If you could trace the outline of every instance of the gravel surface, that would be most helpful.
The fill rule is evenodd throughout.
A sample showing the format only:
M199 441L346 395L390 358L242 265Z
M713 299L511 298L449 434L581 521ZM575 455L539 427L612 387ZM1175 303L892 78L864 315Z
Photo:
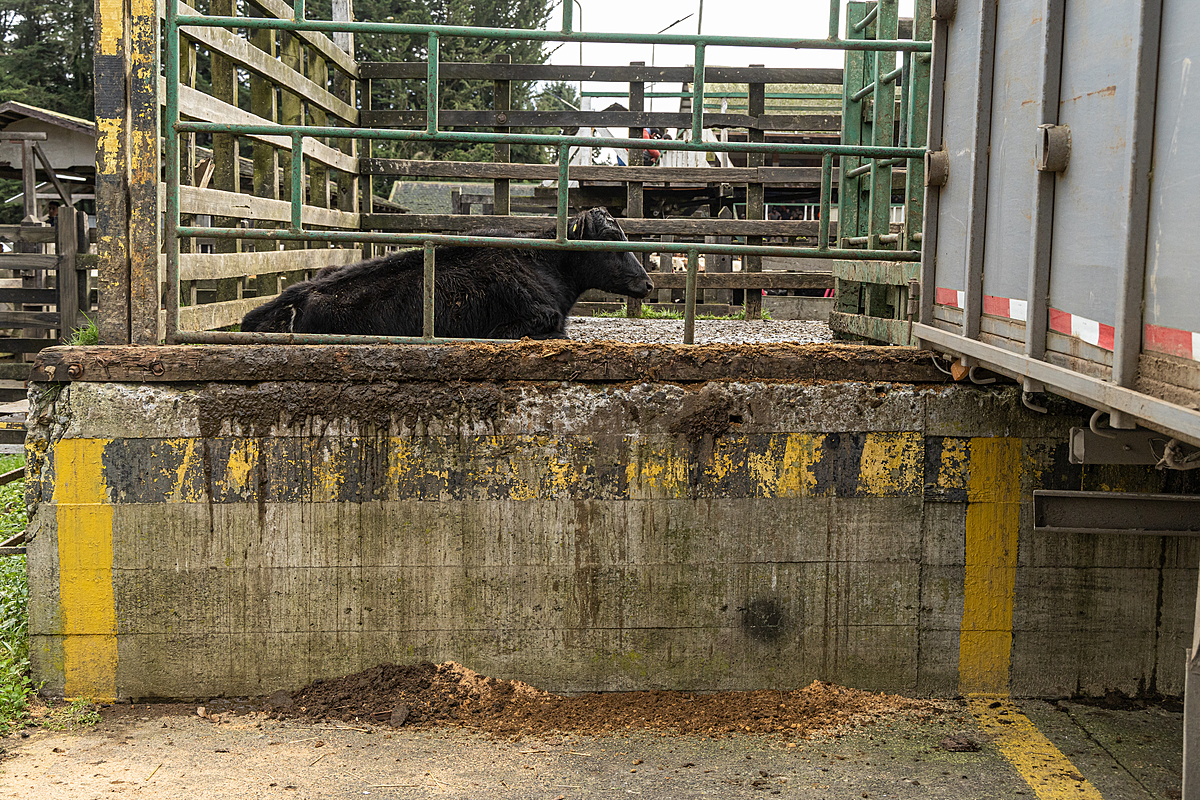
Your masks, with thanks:
M697 320L695 327L695 343L766 343L777 342L820 343L832 341L832 335L827 323L816 321L782 320ZM637 319L594 317L570 317L567 328L568 335L572 340L587 341L614 341L642 343L682 344L685 321L668 319Z

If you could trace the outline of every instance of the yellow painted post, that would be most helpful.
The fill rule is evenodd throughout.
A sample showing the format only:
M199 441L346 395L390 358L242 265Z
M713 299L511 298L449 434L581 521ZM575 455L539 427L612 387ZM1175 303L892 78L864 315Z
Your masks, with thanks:
M161 274L159 266L160 230L159 186L160 182L159 77L159 21L155 0L131 0L129 116L130 120L129 161L130 166L129 209L130 287L130 342L134 344L158 344L161 337L159 323Z
M119 0L98 0L95 9L95 31L96 51L94 57L95 110L97 125L96 165L97 169L96 188L99 314L98 329L101 342L108 344L129 344L130 331L128 183L127 176L127 37L126 28L128 21L125 4Z
M965 593L960 635L959 690L966 695L1008 695L1018 537L1020 524L1021 444L1020 438L975 438L970 440L967 487Z
M102 466L102 455L109 440L89 439L63 439L55 447L55 500L59 556L59 586L63 641L64 692L67 697L86 697L98 703L116 700L117 634L113 582L113 508L107 501L107 492Z

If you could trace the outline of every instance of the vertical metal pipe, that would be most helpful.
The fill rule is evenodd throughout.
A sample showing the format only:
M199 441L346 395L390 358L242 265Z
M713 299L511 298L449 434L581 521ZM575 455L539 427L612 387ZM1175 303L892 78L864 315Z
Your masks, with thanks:
M179 118L179 85L180 81L179 36L177 21L178 3L167 1L165 11L165 49L166 109L165 132L166 191L164 244L166 249L166 322L164 334L166 344L173 344L179 323L179 295L180 291L179 272L180 176L179 136L175 128Z
M294 231L300 230L302 226L302 209L304 197L304 175L302 135L297 131L292 134L291 159L291 226Z
M1126 227L1127 235L1122 276L1118 289L1115 324L1112 382L1119 386L1132 387L1137 376L1142 342L1147 233L1150 207L1150 175L1152 162L1160 32L1163 0L1148 0L1141 4L1140 35L1134 42L1137 48L1133 111L1128 123L1131 156L1125 182L1130 188ZM1125 414L1113 413L1109 423L1116 428L1134 428L1137 424Z
M427 133L431 135L436 134L438 129L439 87L439 41L437 32L431 32L428 37L427 56Z
M840 6L841 0L830 0L829 27L829 39L837 41L839 37L840 17Z
M433 243L427 241L424 245L424 272L423 295L423 338L430 340L434 338L435 322L435 249Z
M305 20L305 0L293 0L294 20L298 22Z
M562 15L562 33L569 34L573 32L573 15L574 7L571 0L563 0L562 3L563 10Z
M702 41L695 44L695 57L693 87L693 98L692 142L697 143L702 142L702 131L704 96L704 79L705 45Z
M559 162L558 169L557 240L564 243L567 239L567 228L569 185L569 145L563 143L559 148L558 158Z
M691 248L688 252L687 273L685 288L685 311L684 344L694 344L694 338L698 267L698 250Z
M818 250L828 250L829 244L832 174L833 154L828 152L822 156L820 199L818 244Z
M1048 322L1048 301L1052 227L1056 173L1038 170L1031 209L1030 263L1028 276L1025 353L1031 358L1042 359L1045 354ZM1038 99L1038 124L1057 124L1059 117L1063 39L1066 0L1046 0L1043 16L1044 23L1040 70L1041 84ZM1043 385L1026 379L1023 390L1029 392L1042 391Z

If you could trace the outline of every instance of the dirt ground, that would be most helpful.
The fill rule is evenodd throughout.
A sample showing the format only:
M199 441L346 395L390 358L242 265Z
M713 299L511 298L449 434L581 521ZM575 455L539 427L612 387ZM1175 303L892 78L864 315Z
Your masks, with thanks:
M597 735L626 730L718 735L738 732L776 735L785 739L900 712L928 716L943 713L935 703L861 691L818 682L798 691L723 692L708 694L666 691L629 692L558 696L522 683L483 676L453 661L440 664L384 665L342 678L318 681L293 693L278 692L258 705L277 719L296 717L313 721L372 722L398 728L455 725L499 736L547 735L562 732ZM219 714L237 710L237 705L223 700L205 711Z
M765 795L814 800L1004 798L1035 795L1030 785L997 750L960 700L915 700L860 691L818 682L797 691L699 694L661 691L561 697L521 683L488 678L452 662L439 665L384 666L265 698L219 699L200 704L121 704L102 708L100 724L72 732L30 728L0 740L0 798L220 798L450 798L564 800L625 797L698 798L754 798ZM1031 701L1022 709L1057 743L1107 800L1177 798L1182 714L1159 705L1125 709Z

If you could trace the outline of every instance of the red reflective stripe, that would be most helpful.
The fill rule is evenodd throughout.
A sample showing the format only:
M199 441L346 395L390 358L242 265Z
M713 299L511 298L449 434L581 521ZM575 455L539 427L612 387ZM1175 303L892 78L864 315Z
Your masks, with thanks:
M954 290L938 287L935 293L935 299L937 304L953 306L958 308L957 292Z
M1144 348L1148 350L1188 358L1196 358L1198 354L1193 351L1193 337L1192 332L1148 324L1145 327L1145 337Z
M1010 311L1009 298L999 297L984 295L983 300L983 312L996 316L1011 317Z
M1051 330L1069 335L1072 333L1071 316L1069 313L1052 308L1050 307L1048 325Z

